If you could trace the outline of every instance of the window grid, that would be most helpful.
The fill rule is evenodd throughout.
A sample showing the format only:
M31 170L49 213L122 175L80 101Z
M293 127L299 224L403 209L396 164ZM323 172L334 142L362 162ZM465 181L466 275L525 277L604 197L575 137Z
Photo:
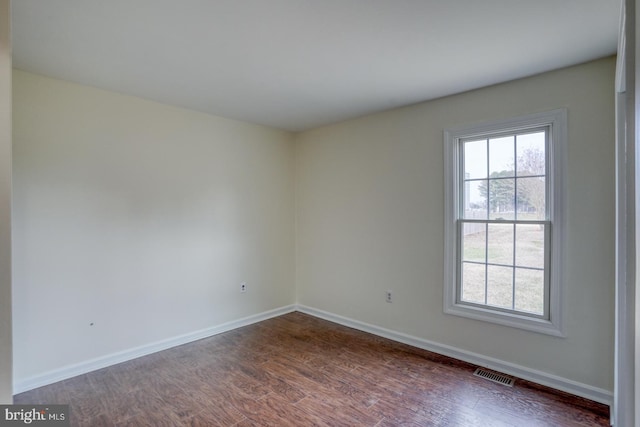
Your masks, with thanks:
M488 229L489 224L503 224L506 222L512 224L514 228L513 250L512 259L513 264L507 264L488 261L488 236L485 240L485 253L483 262L464 259L461 255L460 272L460 277L463 278L463 264L470 264L484 266L484 300L482 304L462 300L462 286L458 286L458 301L466 304L478 306L485 306L502 311L529 315L535 317L546 318L548 315L548 308L546 302L549 294L548 287L548 251L546 248L548 240L548 233L547 231L549 226L547 221L536 221L528 222L527 225L531 224L536 225L543 225L545 229L544 236L545 244L544 267L533 267L516 263L517 221L506 221L460 220L461 228L464 228L464 223L484 223L485 229L485 235L489 236ZM516 272L520 270L538 271L543 273L544 277L544 296L545 302L542 314L540 314L529 311L516 309ZM499 306L488 304L488 266L502 267L512 269L512 296L510 309Z
M549 184L548 180L549 156L549 126L544 126L520 132L512 132L500 134L493 134L481 139L475 138L463 139L459 141L460 177L461 186L459 207L458 246L460 250L459 274L460 282L456 291L458 301L467 304L491 307L493 309L544 318L548 317L549 307L548 266L548 247L549 243L548 232L550 227L549 218ZM516 261L517 253L518 229L517 224L540 224L544 229L544 267L540 268L522 265L518 265ZM542 312L532 312L516 308L516 274L519 269L544 272ZM518 137L524 135L539 132L544 132L544 162L545 174L530 174L521 176L518 167ZM531 179L536 178L544 178L544 197L545 201L543 221L529 219L518 214L522 207L519 198L518 185L523 178ZM498 306L489 303L489 266L511 268L511 290L510 307ZM491 237L489 231L490 224L511 224L511 264L490 262L489 242ZM500 138L509 137L513 150L513 175L491 177L491 157L492 141ZM513 188L512 199L509 203L513 205L513 220L491 218L492 202L491 193L492 183L502 181L513 180ZM484 265L484 281L483 304L463 300L463 282L464 278L463 267L466 264ZM467 260L463 255L464 224L484 223L484 262ZM471 142L475 143L483 141L486 147L486 170L483 177L477 178L467 178L465 172L465 143ZM486 193L484 197L486 201L486 219L475 219L467 218L466 211L466 202L470 197L468 193L471 182L486 183Z

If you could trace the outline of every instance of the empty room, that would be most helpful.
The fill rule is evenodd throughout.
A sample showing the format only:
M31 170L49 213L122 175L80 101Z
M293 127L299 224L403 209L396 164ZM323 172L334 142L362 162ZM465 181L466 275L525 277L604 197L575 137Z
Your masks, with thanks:
M635 2L615 0L511 1L125 0L0 0L0 46L0 425L143 426L637 426L637 343L635 339L635 104Z

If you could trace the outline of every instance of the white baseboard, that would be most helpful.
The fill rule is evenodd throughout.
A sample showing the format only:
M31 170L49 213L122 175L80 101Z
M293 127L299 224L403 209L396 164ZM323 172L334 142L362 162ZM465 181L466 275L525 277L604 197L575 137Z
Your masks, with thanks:
M303 305L298 305L297 310L304 313L352 328L443 355L514 376L526 380L611 406L613 402L613 393L607 390L599 388L519 365L468 351L383 328Z
M30 377L16 380L13 387L13 393L18 394L29 390L93 371L130 360L215 335L265 320L295 311L295 305L289 305L211 327L175 337L100 357L83 362L67 366Z
M316 317L399 342L488 368L611 406L613 401L613 394L609 391L508 362L394 331L302 305L290 305L179 336L67 366L30 377L15 381L12 393L16 394L120 363L218 334L292 312L296 310Z

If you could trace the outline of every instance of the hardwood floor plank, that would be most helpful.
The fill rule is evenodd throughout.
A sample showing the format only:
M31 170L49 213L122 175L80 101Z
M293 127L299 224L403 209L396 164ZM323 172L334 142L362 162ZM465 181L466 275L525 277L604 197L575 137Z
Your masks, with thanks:
M103 404L103 402L98 394L91 393L81 397L72 397L70 401L65 403L71 403L70 410L71 414L70 417L74 419L79 419L86 422L91 419L96 418L107 410Z
M220 427L237 426L241 424L237 423L230 424L225 421L218 418L215 413L204 412L196 415L189 420L185 425L196 427Z
M88 375L84 374L63 381L62 384L67 392L68 398L72 400L82 398L92 394L95 390L89 379Z
M259 401L263 406L264 410L277 415L282 420L292 421L295 426L308 426L328 427L332 426L325 421L322 417L318 417L311 413L305 411L296 405L292 405L280 397L274 394L264 397Z
M189 424L197 423L204 419L208 419L217 424L226 426L233 425L247 418L229 402L225 401L224 396L219 393L210 387L205 385L197 389L190 389L185 391L184 398L188 400L190 405L194 407L198 412Z
M77 427L90 425L92 427L116 427L118 424L114 422L110 415L102 413L93 417L89 420L74 420L69 424L73 427Z
M310 395L294 405L332 426L375 426L381 419L372 414L366 413L357 409L343 401L338 401L326 397L320 393L316 396Z
M285 414L270 411L265 403L251 398L243 394L241 390L235 389L232 386L227 389L219 390L225 402L233 406L243 415L248 419L261 426L296 426L294 420L285 418Z
M133 397L128 393L122 393L120 392L107 398L107 412L106 413L113 422L117 423L121 423L143 414L145 409L143 407L136 404L132 404Z
M319 371L315 372L302 365L289 365L277 361L273 361L262 365L266 369L283 378L288 382L293 384L308 396L317 396L321 394L325 397L346 402L355 407L365 409L370 406L376 398L365 390L356 389L352 387L347 389L344 383L330 378Z
M607 406L519 379L511 389L473 376L473 365L299 313L285 315L26 392L15 396L15 404L71 404L71 426L241 426L376 426L507 427L608 426L609 414Z
M345 371L350 372L359 367L364 367L358 362L360 358L354 358L353 354L351 354L343 350L339 350L332 353L331 358L324 354L318 354L307 361L307 365L313 368L322 369L338 367Z
M253 365L245 363L239 363L239 368L241 373L253 379L269 386L271 392L279 395L289 402L294 403L300 400L306 396L303 392L267 370L261 365Z

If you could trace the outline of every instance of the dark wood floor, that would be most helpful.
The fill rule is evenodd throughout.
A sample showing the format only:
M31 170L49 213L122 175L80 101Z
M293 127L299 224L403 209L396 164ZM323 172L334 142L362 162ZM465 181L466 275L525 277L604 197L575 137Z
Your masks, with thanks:
M85 426L270 426L525 426L609 426L608 408L603 405L520 380L511 388L472 376L475 366L298 313L286 315L23 393L15 396L15 404L70 403L72 425Z

